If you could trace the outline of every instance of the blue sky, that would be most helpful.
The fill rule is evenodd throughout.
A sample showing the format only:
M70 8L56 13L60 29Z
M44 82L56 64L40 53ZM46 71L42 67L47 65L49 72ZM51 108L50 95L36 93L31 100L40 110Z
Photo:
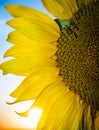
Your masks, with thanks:
M6 128L17 127L23 127L21 124L24 123L24 126L26 128L31 128L32 126L32 124L27 124L27 120L22 118L22 117L17 116L14 111L19 109L20 111L20 108L15 105L10 106L6 104L7 101L11 101L13 100L9 95L20 83L24 78L25 77L21 77L14 75L9 74L4 76L3 75L1 69L0 72L0 129ZM32 8L38 9L46 13L48 13L44 8L40 0L0 0L0 63L8 59L4 59L3 56L4 52L12 45L6 41L8 34L8 33L12 31L12 28L7 25L6 24L7 21L12 18L9 14L5 9L4 6L8 4L17 4L24 5L30 7L34 7ZM25 104L26 108L28 107ZM31 106L31 101L30 104ZM23 105L24 107L24 102ZM21 106L22 108L22 103ZM5 123L8 122L7 124ZM29 107L29 104L28 105Z

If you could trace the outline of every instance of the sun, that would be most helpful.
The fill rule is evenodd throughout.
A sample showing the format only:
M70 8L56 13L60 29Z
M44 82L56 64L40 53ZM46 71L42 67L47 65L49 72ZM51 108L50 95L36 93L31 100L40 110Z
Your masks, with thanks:
M32 103L34 103L34 99L33 101L26 101L22 103L19 103L19 105L15 104L17 105L14 105L15 111L16 112L18 117L20 117L20 122L17 118L16 124L18 124L20 128L21 128L24 129L22 128L36 130L37 129L37 125L39 121L42 114L42 109L38 107L34 107L30 109L29 110L28 112L27 108L31 106ZM19 113L16 111L21 111ZM25 114L20 115L22 114L21 113L23 113ZM25 110L26 112L24 113L24 112ZM16 126L15 126L16 128L18 127ZM23 115L23 118L22 116Z
M36 107L32 109L31 109L28 115L28 123L32 122L33 128L36 129L37 125L42 113L42 110L40 108L36 108Z

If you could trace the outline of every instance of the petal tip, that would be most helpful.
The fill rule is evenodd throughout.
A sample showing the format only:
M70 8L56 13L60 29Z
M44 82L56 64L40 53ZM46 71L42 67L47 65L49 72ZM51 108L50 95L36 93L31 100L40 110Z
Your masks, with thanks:
M7 11L8 6L9 5L5 5L4 7Z
M8 74L6 73L8 72L5 72L2 66L2 64L0 64L0 70L4 71L1 73L4 75Z
M28 116L28 111L21 113L15 111L16 114L20 116L25 117L27 118Z
M6 104L11 105L15 103L16 102L6 102Z

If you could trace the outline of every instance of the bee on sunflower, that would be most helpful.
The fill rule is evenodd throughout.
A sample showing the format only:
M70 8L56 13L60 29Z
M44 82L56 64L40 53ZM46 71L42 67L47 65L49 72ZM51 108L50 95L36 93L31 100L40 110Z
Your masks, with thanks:
M17 98L12 104L28 100L36 99L31 107L25 113L17 113L22 116L27 116L29 111L34 107L38 107L42 109L42 114L37 127L37 130L99 130L99 36L99 0L42 0L42 2L45 7L52 15L56 17L56 20L54 20L45 14L37 10L29 8L24 6L16 5L7 5L6 8L14 18L7 22L8 25L12 26L15 30L9 34L8 39L13 45L4 55L4 57L12 56L14 58L5 62L0 65L0 69L2 69L4 74L10 73L22 76L26 76L26 79L17 87L15 91L11 93L11 97Z

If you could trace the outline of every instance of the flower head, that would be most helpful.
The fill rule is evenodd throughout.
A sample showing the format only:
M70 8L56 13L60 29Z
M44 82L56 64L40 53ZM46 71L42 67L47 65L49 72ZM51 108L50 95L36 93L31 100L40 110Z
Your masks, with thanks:
M18 113L19 115L26 116L28 112L35 106L41 108L43 112L37 127L38 130L99 130L99 70L98 66L99 66L98 60L99 56L98 49L99 37L98 39L99 31L99 7L99 1L91 0L42 0L42 2L48 11L58 19L54 20L49 17L45 14L33 9L24 6L16 5L9 5L5 7L10 13L15 18L7 22L11 26L16 29L9 34L8 41L14 44L5 54L4 57L10 56L14 57L13 59L3 63L0 66L4 74L10 73L20 75L25 75L26 78L15 91L11 93L12 97L16 98L15 102L11 103L11 104L28 100L35 99L34 103L29 110L23 113Z

